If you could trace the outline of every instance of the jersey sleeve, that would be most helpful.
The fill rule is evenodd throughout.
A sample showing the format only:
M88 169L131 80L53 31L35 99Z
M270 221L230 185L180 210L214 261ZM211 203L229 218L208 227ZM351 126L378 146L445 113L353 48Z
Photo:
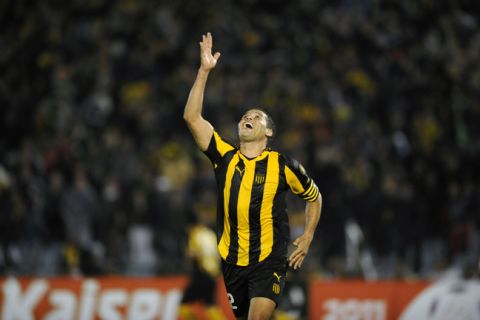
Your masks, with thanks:
M221 158L228 152L235 149L235 147L229 143L222 139L222 137L215 131L214 131L208 147L204 152L211 161L213 164L218 163Z
M313 202L317 200L319 195L319 191L317 186L313 180L308 176L304 168L297 160L285 156L285 173L286 181L290 189L293 193L297 195L304 200L309 202Z

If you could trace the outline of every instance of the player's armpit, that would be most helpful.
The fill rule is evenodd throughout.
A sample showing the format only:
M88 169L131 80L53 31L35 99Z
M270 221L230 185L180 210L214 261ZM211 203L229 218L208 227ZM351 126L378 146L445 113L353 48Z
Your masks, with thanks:
M206 151L212 138L214 129L212 125L202 117L200 117L193 120L189 120L185 119L191 133L197 145L202 151Z

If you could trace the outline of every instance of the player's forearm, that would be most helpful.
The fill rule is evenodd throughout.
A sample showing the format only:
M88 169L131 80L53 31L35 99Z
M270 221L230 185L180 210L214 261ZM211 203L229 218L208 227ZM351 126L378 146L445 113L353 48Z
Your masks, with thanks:
M183 117L187 123L193 122L199 119L201 119L202 115L203 101L204 93L209 72L204 70L200 68L195 81L190 92L184 111Z
M321 194L319 194L318 199L314 202L308 202L306 205L306 217L305 230L304 234L313 237L315 231L319 221L320 220L322 204L322 198Z

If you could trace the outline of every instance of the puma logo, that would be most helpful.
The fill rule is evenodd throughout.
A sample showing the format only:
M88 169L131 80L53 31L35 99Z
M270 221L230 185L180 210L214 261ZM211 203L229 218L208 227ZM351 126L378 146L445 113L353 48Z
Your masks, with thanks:
M237 166L236 165L235 170L239 172L240 176L243 176L245 169L246 168L242 169L241 168Z
M275 272L273 274L277 279L278 282L280 282L280 279L282 277Z

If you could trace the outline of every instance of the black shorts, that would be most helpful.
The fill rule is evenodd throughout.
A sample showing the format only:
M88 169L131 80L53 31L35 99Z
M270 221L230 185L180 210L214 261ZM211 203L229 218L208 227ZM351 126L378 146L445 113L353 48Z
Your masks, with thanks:
M287 267L287 261L286 257L280 257L276 258L268 258L263 261L251 266L243 267L227 263L222 260L222 270L228 298L231 304L232 309L236 317L242 317L248 315L250 300L255 297L265 297L274 301L278 307L278 305L284 290Z

